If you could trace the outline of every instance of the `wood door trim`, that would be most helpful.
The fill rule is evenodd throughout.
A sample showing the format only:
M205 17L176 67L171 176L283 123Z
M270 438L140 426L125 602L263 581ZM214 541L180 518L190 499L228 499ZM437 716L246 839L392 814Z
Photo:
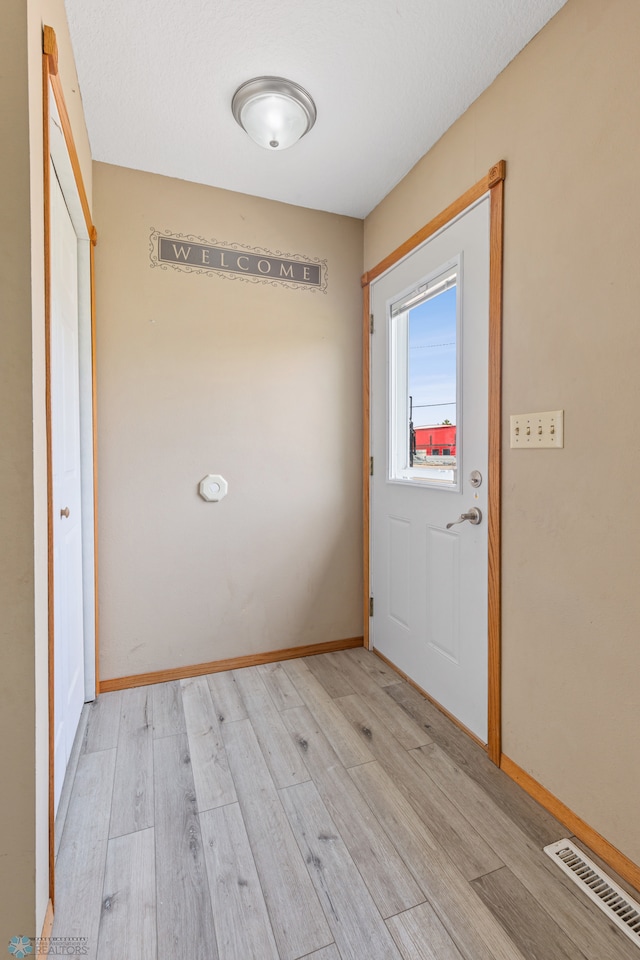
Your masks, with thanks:
M363 490L362 500L364 545L363 554L363 625L364 647L370 649L370 561L369 538L370 510L370 476L371 472L370 459L370 353L371 349L370 338L370 285L367 281L363 286L363 308L362 341L363 366L362 371L363 425L363 458L362 462Z
M502 306L504 183L506 175L506 160L501 160L492 166L485 176L370 270L364 273L361 279L363 290L363 560L364 581L363 628L366 648L370 647L369 631L370 559L370 351L370 284L427 240L487 193L490 197L490 238L488 408L488 717L488 756L498 766L501 755L501 408L502 386Z
M501 753L501 408L502 386L502 308L504 184L505 166L503 160L501 174L490 186L490 268L489 325L488 463L488 697L488 754L493 763L499 766Z
M54 640L53 577L53 474L52 451L51 370L51 301L50 208L50 156L49 127L50 57L45 54L43 58L43 148L44 159L43 170L44 197L44 286L45 358L45 407L46 427L47 519L48 647L48 807L49 902L53 904L55 897L55 811L54 754L55 744L54 715ZM57 55L54 65L57 71Z
M47 906L44 919L40 937L41 942L45 943L51 938L52 934L54 918L53 904L51 900L49 900Z
M69 156L71 163L88 233L94 246L97 241L97 235L92 220L91 213L86 192L84 185L80 163L74 139L58 69L58 56L56 36L53 28L45 25L43 29L43 71L50 84L53 91ZM48 114L46 120L48 127Z
M502 160L490 168L489 173L455 200L446 208L388 255L370 270L364 273L361 279L363 288L409 254L481 197L503 181L506 176L506 161Z
M93 531L94 553L93 560L94 584L94 632L95 662L94 667L96 696L99 692L100 678L99 641L99 615L98 600L99 596L98 575L98 480L97 472L98 456L97 421L97 384L96 371L97 367L96 348L96 302L95 279L95 249L97 242L97 231L93 225L90 232L91 241L90 248L91 344L91 361L92 431L93 448L92 452L93 464Z
M339 651L363 646L363 636L271 651L198 664L105 680L100 683L100 693L108 692L176 680L189 678L251 666Z
M53 92L90 242L90 270L91 304L93 427L94 569L97 578L97 485L96 429L95 318L94 248L97 242L97 233L93 223L58 69L58 51L55 31L45 24L42 39L43 158L44 212L44 313L45 335L45 400L47 463L48 608L48 742L49 764L48 787L49 871L49 894L51 911L55 904L55 812L54 721L54 593L53 570L53 532L54 528L51 381L51 316L50 163L50 93ZM98 687L98 597L97 579L95 585L96 691Z

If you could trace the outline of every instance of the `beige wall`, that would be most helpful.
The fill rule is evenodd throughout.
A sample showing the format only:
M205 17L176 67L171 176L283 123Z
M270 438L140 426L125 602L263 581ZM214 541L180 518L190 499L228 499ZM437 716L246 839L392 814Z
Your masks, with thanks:
M0 403L3 413L0 419L0 448L3 452L0 471L0 650L0 720L3 731L12 730L13 736L3 738L2 762L4 783L12 786L2 791L0 801L0 936L6 940L23 926L33 932L35 919L33 870L35 809L34 568L33 546L34 508L31 372L28 71L27 58L27 12L21 0L10 0L3 6L0 52L3 76L0 85L0 167L4 182L11 184L11 190L3 190L0 239ZM11 931L11 922L20 926Z
M365 269L372 266L485 173L500 157L508 160L505 200L503 452L503 672L504 752L631 858L640 863L640 768L633 751L640 723L637 676L640 669L638 563L640 523L635 486L640 460L632 418L638 404L640 270L638 58L640 7L636 0L571 0L368 218L365 224ZM565 448L561 451L511 451L508 446L508 414L564 408Z
M104 676L110 676L359 633L359 317L360 223L98 165L98 281L113 269L123 283L99 284ZM636 548L639 532L633 485L639 464L629 412L635 409L639 295L636 163L639 144L636 59L640 12L635 0L572 0L365 222L365 266L371 266L503 157L509 161L506 202L504 424L510 412L564 407L567 443L563 452L504 452L504 697L506 753L631 857L640 862L640 828L635 815L640 785L632 746L640 718L635 678L638 669ZM0 940L18 932L39 933L47 897L46 774L46 581L40 33L43 20L57 30L61 75L88 194L92 196L90 155L61 0L5 0L0 17L0 170L7 189L0 207L0 529L0 716L6 789L0 801ZM151 225L329 259L329 293L326 297L149 269L145 242ZM222 504L206 505L194 495L199 477L217 469L229 476L230 495ZM255 452L244 448L245 423L259 424ZM291 447L292 426L306 439L310 423L318 443ZM236 630L223 614L240 610ZM145 535L156 552L140 550Z
M41 34L43 21L55 28L58 37L61 75L87 186L90 191L90 156L67 30L62 0L5 0L0 15L0 170L5 187L0 208L0 388L0 550L0 724L5 732L2 755L4 789L0 802L0 943L16 934L39 935L48 898L48 811L46 451L44 410L44 276Z
M96 251L98 324L99 514L101 674L104 679L361 635L360 482L361 437L360 276L362 269L362 222L99 163L94 165L94 192L99 241ZM150 267L150 228L328 260L327 293ZM208 473L221 473L229 483L228 497L219 503L207 503L198 496L198 482Z

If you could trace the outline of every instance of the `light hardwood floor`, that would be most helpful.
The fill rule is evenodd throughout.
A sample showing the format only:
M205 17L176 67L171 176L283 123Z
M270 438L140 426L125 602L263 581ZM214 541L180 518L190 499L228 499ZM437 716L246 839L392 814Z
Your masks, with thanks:
M624 960L640 960L638 950L551 862L541 848L568 832L490 762L483 751L371 652L356 649L106 694L85 708L58 814L54 937L81 938L86 956L100 960L193 960Z

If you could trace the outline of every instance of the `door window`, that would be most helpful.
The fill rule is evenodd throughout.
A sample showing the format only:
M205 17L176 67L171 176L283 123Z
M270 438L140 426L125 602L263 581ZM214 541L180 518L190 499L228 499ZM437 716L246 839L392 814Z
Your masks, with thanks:
M389 311L390 329L389 403L390 413L390 480L433 485L457 490L460 455L458 440L460 424L459 377L459 352L460 315L458 290L461 264L456 260L441 267L432 278L425 281L391 306Z

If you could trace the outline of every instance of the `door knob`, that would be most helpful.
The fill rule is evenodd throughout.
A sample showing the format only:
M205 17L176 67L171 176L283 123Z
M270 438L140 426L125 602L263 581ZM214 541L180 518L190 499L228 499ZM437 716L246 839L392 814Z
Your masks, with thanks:
M60 510L60 514L61 518L63 517L68 518L70 514L70 512L69 507L64 507L66 508Z
M454 525L468 521L473 525L477 525L481 523L482 518L482 514L479 508L474 507L467 512L460 515L460 517L455 521L446 524L446 529L450 529Z

